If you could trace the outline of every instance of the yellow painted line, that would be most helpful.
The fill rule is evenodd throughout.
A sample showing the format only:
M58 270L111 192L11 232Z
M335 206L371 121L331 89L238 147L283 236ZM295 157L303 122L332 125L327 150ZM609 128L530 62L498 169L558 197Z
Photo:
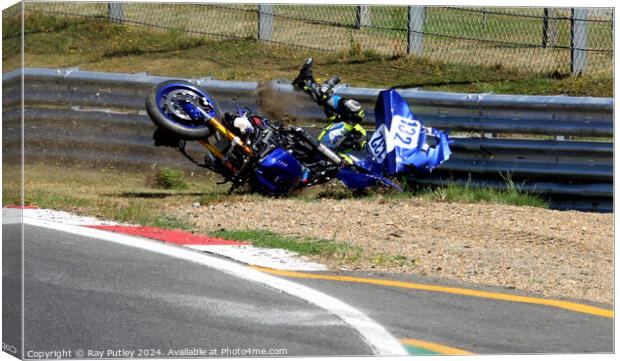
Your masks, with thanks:
M476 355L474 353L464 350L443 345L435 343L420 340L412 339L399 339L400 342L405 345L423 349L427 350L441 354L448 355Z
M331 275L306 273L293 271L278 270L255 266L249 266L255 269L268 273L288 277L312 279L318 279L334 281L371 284L385 286L420 290L453 294L467 296L515 302L542 305L559 308L571 311L610 318L614 318L614 311L597 307L572 302L557 300L515 295L495 292L490 292L471 289L441 286L408 282L402 281Z

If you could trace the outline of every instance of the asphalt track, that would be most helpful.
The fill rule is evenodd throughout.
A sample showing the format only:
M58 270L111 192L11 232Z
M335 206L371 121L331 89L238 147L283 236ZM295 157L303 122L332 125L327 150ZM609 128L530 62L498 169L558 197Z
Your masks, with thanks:
M613 352L613 317L608 317L567 310L551 306L467 296L456 293L448 293L362 283L354 280L361 279L398 280L404 283L445 286L446 282L411 276L377 274L343 273L345 281L306 278L308 273L282 271L278 273L295 275L291 279L355 305L373 319L383 325L396 337L418 347L409 347L412 353L423 352L418 345L431 342L438 353L458 354L462 353L488 354L585 353L594 352L601 353ZM450 288L481 291L495 293L500 292L509 296L527 296L526 293L511 291L497 287L484 287L451 282ZM588 304L606 310L612 310L610 305ZM313 273L320 277L322 273ZM582 300L579 305L586 305Z
M287 355L370 355L371 351L355 332L336 317L304 301L261 285L237 279L227 274L185 261L135 248L26 225L25 230L25 324L25 352L28 359L28 351L69 350L111 350L161 350L167 357L170 350L181 351L188 349L286 349ZM4 225L3 238L8 239L16 236L20 225Z
M120 350L156 349L165 353L192 348L215 349L287 349L287 355L367 355L373 353L359 335L340 319L309 303L265 286L242 280L204 266L143 250L48 229L25 225L25 350ZM411 353L475 353L484 354L613 352L613 317L568 310L552 306L468 296L463 294L430 291L354 281L360 277L387 278L427 284L446 285L442 281L393 275L348 274L349 279L322 279L323 274L284 273L279 275L337 298L361 310L403 342ZM499 288L452 284L450 285L519 296L524 294ZM19 225L3 225L4 240L17 237ZM612 308L607 305L592 305L604 311Z

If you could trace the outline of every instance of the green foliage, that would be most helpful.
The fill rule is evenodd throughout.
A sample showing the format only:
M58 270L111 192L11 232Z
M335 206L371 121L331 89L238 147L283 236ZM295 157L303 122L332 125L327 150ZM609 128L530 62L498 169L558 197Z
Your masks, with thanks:
M363 258L377 266L414 266L418 264L417 260L404 255L392 255L384 253L370 253L357 246L326 240L315 239L307 237L286 236L263 230L234 231L232 230L222 230L211 232L211 235L226 239L249 242L258 247L269 248L276 248L288 250L303 255L310 255L327 257L344 261L349 262L359 261Z
M96 208L97 212L105 219L112 219L121 222L148 226L152 226L169 229L178 229L189 230L191 227L184 221L164 214L150 205L144 202L138 201L130 201L129 203L111 202L97 203Z
M165 189L172 189L181 190L188 189L189 187L185 180L185 177L182 171L167 168L163 168L157 173L156 179L157 185Z
M65 194L51 192L47 191L38 190L31 192L26 191L24 205L35 205L41 208L63 210L79 210L78 214L84 211L89 214L95 213L94 215L121 222L160 227L170 229L180 229L189 230L190 226L184 221L168 215L164 215L147 203L139 200L132 200L126 203L110 200L96 200L70 196ZM11 197L7 198L3 198L3 205L15 204L19 204L19 197Z
M35 205L42 208L73 208L82 207L87 205L87 201L83 199L62 194L44 191L39 191L29 192L27 189L24 195L24 205Z
M157 215L147 220L144 224L167 229L174 229L191 230L191 226L186 222L175 217L167 215Z
M506 183L505 189L495 189L491 188L474 186L469 182L463 185L452 182L442 186L436 187L426 187L413 193L418 196L435 201L444 202L469 203L485 203L502 204L520 206L529 206L543 208L549 208L548 203L538 195L524 191L517 185L513 181L510 174L502 175Z
M77 24L84 24L87 20L83 19L79 20L62 17L45 15L41 14L33 15L27 14L25 18L24 27L24 33L28 34L57 32L68 28ZM3 31L2 36L3 40L15 37L19 37L21 34L21 17L19 12L16 16L5 18L3 15Z
M283 236L269 231L261 230L238 231L228 230L220 230L210 233L214 236L232 240L245 241L250 242L257 247L270 248L278 248L296 252L302 255L312 255L329 256L349 260L354 260L359 258L361 254L361 248L344 243L342 243L326 240L314 239L306 237Z
M9 188L5 186L4 185L2 192L2 204L3 206L12 205L19 205L21 202L21 195L19 189Z
M352 31L350 31L349 34L349 46L348 55L352 57L357 56L362 53L362 49L361 45L355 38Z
M370 261L376 266L398 266L402 267L411 266L415 266L418 264L418 260L409 257L404 255L391 255L383 253L378 253L370 256Z
M503 189L473 186L469 181L463 185L453 182L449 182L441 186L429 186L423 187L410 184L407 176L402 176L400 180L404 192L378 187L357 191L352 190L337 182L330 183L323 185L320 191L315 194L305 195L301 198L310 201L324 198L331 199L375 199L379 198L389 201L405 200L417 197L442 202L469 203L487 203L548 208L548 203L538 195L533 193L524 191L519 185L514 183L510 174L504 174L500 173L506 184Z

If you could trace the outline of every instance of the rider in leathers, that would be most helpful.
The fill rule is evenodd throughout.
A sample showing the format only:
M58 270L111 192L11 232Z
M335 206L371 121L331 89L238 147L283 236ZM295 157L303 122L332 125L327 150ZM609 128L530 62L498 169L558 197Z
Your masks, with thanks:
M367 140L366 130L360 125L365 115L364 111L361 107L360 103L352 99L346 99L334 94L334 88L341 81L336 75L319 85L313 77L312 71L313 59L309 58L302 67L298 76L292 83L295 89L303 91L309 94L323 109L328 119L329 123L319 135L319 141L335 151L342 152L346 152L363 150Z

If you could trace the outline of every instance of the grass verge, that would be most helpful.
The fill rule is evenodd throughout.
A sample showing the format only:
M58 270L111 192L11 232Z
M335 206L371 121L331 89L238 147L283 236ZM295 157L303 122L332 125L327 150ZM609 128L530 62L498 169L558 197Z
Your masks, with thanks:
M463 185L453 183L449 183L438 187L426 187L418 191L412 192L415 196L433 201L459 203L486 203L501 204L519 206L529 206L543 208L549 208L548 203L538 195L520 190L516 187L509 187L506 189L498 189L478 187L467 184Z
M327 259L331 262L341 262L345 264L355 263L363 259L368 262L376 266L415 266L418 261L407 256L399 254L395 255L384 253L370 253L360 247L345 243L328 240L278 234L270 231L262 230L247 230L243 231L229 230L220 230L209 233L213 236L220 237L225 239L250 242L255 246L265 248L274 248L283 249L303 255L310 256L316 256L323 259Z
M69 169L43 165L28 165L25 174L25 204L60 210L128 223L166 228L193 230L191 218L172 217L166 209L199 202L202 206L214 203L238 203L260 200L263 196L252 194L228 194L226 186L216 184L216 179L210 176L192 175L184 179L184 189L161 190L159 185L153 184L153 178L163 171L156 169L137 173L128 170L108 169ZM537 195L521 191L517 185L509 182L506 190L498 190L451 183L444 186L409 190L402 193L380 189L357 192L348 189L338 183L334 182L327 185L311 188L294 197L307 202L312 202L318 199L349 199L374 200L381 202L422 199L438 202L471 203L489 203L548 208L548 204ZM304 254L339 254L349 260L356 253L346 246L309 239L274 238L263 234L258 241L257 246L284 248ZM3 205L19 203L18 180L6 176L3 187ZM398 261L394 259L382 259L382 255L375 255L377 263ZM4 172L7 176L14 170L9 166L5 166Z
M85 70L134 73L146 71L155 75L183 77L210 77L226 80L266 80L279 79L292 80L306 57L313 56L316 64L315 69L318 78L326 78L336 73L348 84L361 87L402 88L418 87L427 90L466 92L486 92L541 95L564 94L575 96L613 96L613 78L600 76L569 77L565 74L539 74L515 71L499 66L471 66L441 63L419 58L384 56L371 51L347 51L332 53L305 50L287 46L261 43L254 40L210 40L203 37L189 36L177 29L163 31L137 26L112 24L104 20L77 18L62 18L41 14L30 14L25 19L25 66L30 67L79 67ZM16 29L19 24L8 20L3 29L3 66L6 72L20 66L20 38Z
M201 182L202 178L194 177L187 183L187 190L169 190L163 191L153 184L153 179L160 171L156 169L140 172L125 170L71 168L57 167L45 165L27 165L25 173L25 204L51 209L67 211L78 214L98 217L119 222L173 229L191 230L190 221L166 214L165 205L185 204L192 201L196 195L211 191L209 182ZM2 172L7 175L4 180L2 205L19 204L20 200L18 179L8 175L15 172L15 167L5 165Z
M341 184L331 183L315 190L302 193L301 198L308 201L324 198L331 199L382 199L386 201L394 201L419 198L437 202L468 203L487 203L520 206L529 206L543 208L549 208L548 202L539 195L523 190L509 178L505 178L506 185L504 189L498 189L474 186L470 183L462 184L450 182L440 186L420 186L404 184L405 191L401 192L379 189L356 191L347 188Z
M353 261L359 258L362 252L361 248L344 243L338 243L333 241L309 238L305 237L285 236L274 233L270 231L258 230L239 231L231 230L219 230L211 233L211 235L231 240L244 241L249 242L258 247L267 248L278 248L288 250L303 255L326 256L346 260Z
M34 191L32 192L26 192L24 201L25 205L35 205L41 208L69 211L96 216L108 220L112 220L124 223L128 223L146 226L151 226L169 229L174 229L191 230L190 225L185 221L163 213L143 202L136 200L132 200L128 202L117 202L112 199L110 200L97 199L97 200L74 197L64 194L60 194L47 191ZM20 203L18 199L7 198L3 200L4 205Z
M263 196L248 194L227 195L227 186L217 185L215 177L190 174L183 178L188 188L184 190L163 190L153 182L154 177L162 172L158 169L144 170L101 169L56 167L42 164L28 164L25 173L25 203L37 206L126 223L165 228L205 232L224 238L250 242L258 247L284 249L311 257L336 269L355 269L361 265L373 268L408 269L419 267L420 263L416 257L403 251L356 246L341 240L275 233L265 230L241 230L232 228L216 231L201 228L195 222L191 211L178 211L199 200L203 210L208 209L209 204L224 203L230 207L241 207L244 201L260 201ZM394 202L418 202L422 199L441 202L470 203L496 203L545 207L545 203L533 195L523 194L514 183L510 189L501 191L449 184L444 187L431 188L401 193L379 189L362 192L354 192L335 182L324 186L310 188L307 193L294 196L301 201L312 202L322 199L356 199L368 203L368 207ZM18 179L7 177L17 169L4 165L3 205L19 203Z

